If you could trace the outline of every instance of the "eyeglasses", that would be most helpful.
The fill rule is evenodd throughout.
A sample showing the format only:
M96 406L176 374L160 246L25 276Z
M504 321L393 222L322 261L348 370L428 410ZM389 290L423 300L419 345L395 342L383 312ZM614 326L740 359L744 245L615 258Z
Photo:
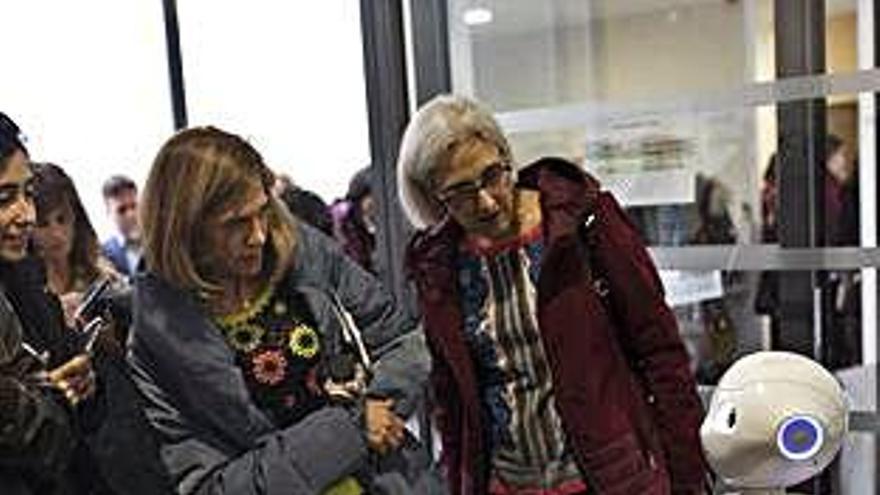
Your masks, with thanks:
M497 191L500 187L508 182L511 176L512 168L508 162L498 162L492 164L485 168L478 179L472 182L461 183L451 186L439 194L438 198L449 207L459 209L471 207L477 204L481 190Z

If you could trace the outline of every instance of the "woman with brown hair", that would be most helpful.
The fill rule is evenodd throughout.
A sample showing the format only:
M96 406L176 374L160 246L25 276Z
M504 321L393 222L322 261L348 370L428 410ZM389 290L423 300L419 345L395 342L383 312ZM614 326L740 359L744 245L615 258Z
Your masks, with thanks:
M37 163L32 166L34 173L36 220L33 239L36 252L44 267L47 291L58 297L62 304L68 329L74 329L84 324L75 320L75 314L90 286L106 279L112 283L102 298L101 308L108 325L99 338L94 353L94 365L103 388L101 421L84 438L90 457L94 459L93 471L88 477L99 480L102 486L90 489L102 493L151 495L167 493L171 490L158 458L158 450L140 406L140 399L128 374L123 351L130 322L130 294L128 285L122 277L101 254L97 236L86 213L73 182L60 166L49 163ZM131 444L139 446L137 456L130 451Z
M214 128L194 128L175 135L162 147L154 163L141 201L146 273L135 280L135 306L129 362L147 403L146 411L161 441L163 458L180 494L360 493L392 480L365 469L369 458L380 461L400 447L405 437L402 419L412 412L428 372L427 352L414 320L395 308L390 297L370 275L347 258L329 238L296 221L271 193L274 177L255 148L239 137ZM367 384L355 361L373 374Z
M102 278L109 278L118 285L122 284L122 278L101 254L98 239L77 192L73 182L60 166L49 163L37 163L33 165L35 177L35 199L37 210L37 223L34 235L35 247L46 268L47 288L62 300L69 327L73 325L73 313L83 294L91 285Z

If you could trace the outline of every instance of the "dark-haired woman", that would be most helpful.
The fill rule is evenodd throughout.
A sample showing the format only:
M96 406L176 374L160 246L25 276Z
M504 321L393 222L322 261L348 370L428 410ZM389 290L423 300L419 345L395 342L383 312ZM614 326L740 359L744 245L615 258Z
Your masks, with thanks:
M100 423L84 437L87 447L82 448L82 454L93 458L92 472L80 477L86 478L91 492L139 495L170 493L170 487L160 464L156 444L142 411L140 398L128 374L124 356L124 347L130 322L130 291L124 279L101 254L97 236L86 213L73 182L60 166L48 163L33 164L37 223L34 234L34 247L45 268L47 290L62 301L67 327L73 329L86 323L75 321L75 313L89 287L105 279L112 284L103 299L104 317L107 321L107 327L99 338L94 355L95 366L102 389L103 412Z
M4 114L0 112L0 486L4 495L50 495L79 493L71 471L77 440L77 425L81 409L86 407L95 390L95 380L90 359L65 339L59 303L44 292L39 263L29 253L30 239L36 218L33 173L17 125Z

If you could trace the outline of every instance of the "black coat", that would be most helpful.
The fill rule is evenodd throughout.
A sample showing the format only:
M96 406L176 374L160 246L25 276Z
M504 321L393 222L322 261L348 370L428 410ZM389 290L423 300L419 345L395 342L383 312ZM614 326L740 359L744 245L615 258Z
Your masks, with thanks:
M51 350L52 362L63 361L61 327L45 317L52 309L27 282L33 279L32 263L12 265L0 263L0 364L0 483L4 494L22 495L41 494L59 495L74 492L75 487L67 475L76 443L74 418L64 399L50 389L37 386L33 378L34 374L44 369L43 365L26 351L26 347L38 351Z
M45 389L32 390L32 406L20 405L11 417L0 419L17 421L12 430L21 432L35 429L44 433L16 448L0 446L0 483L3 494L92 495L158 495L171 493L170 483L159 460L158 448L142 411L141 400L128 374L123 354L104 348L92 357L98 384L96 396L73 410L62 397ZM33 258L14 264L0 264L0 280L4 289L0 305L0 339L5 341L13 356L20 361L24 353L19 341L23 341L38 352L47 351L49 355L49 369L62 364L80 352L77 340L64 326L62 309L57 299L45 290L45 277L40 263ZM2 365L4 360L0 351L0 373L5 369L4 378L14 371L11 367ZM35 466L21 464L24 453L34 458ZM40 368L32 358L29 365L32 371Z

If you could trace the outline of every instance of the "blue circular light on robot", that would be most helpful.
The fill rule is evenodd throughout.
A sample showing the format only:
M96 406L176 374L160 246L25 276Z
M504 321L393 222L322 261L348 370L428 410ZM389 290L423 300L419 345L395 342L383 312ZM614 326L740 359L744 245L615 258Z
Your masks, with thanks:
M824 431L821 424L814 418L809 416L798 415L787 418L779 427L777 431L777 445L782 455L790 460L801 461L810 459L818 453L824 443Z
M802 454L810 450L816 442L818 433L813 424L803 419L797 419L788 425L783 434L783 441L785 449L790 452L796 454Z

